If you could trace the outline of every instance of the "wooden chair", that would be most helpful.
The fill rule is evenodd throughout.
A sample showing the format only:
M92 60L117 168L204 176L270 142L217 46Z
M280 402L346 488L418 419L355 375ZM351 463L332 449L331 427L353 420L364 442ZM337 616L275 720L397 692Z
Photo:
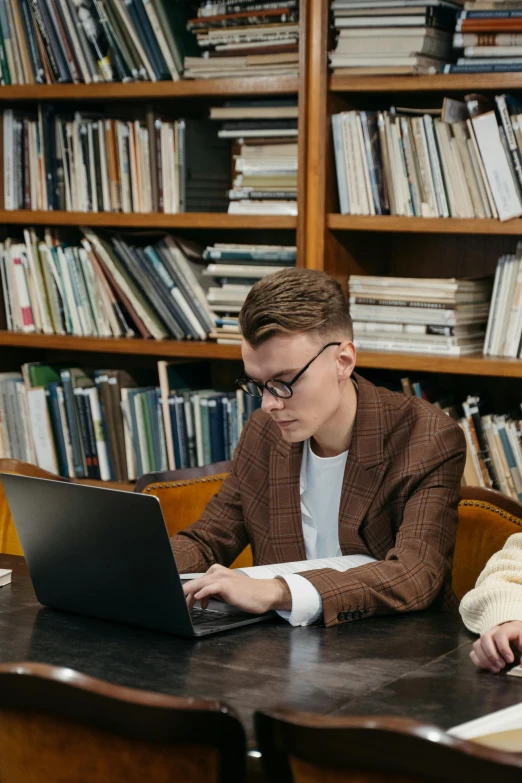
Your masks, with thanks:
M459 517L452 575L452 586L459 602L466 593L474 587L479 575L492 555L500 550L509 536L515 533L522 533L522 504L495 490L473 487L463 487L461 491L462 499L459 505Z
M176 697L113 685L66 668L34 663L0 664L0 780L4 783L49 783L60 780L69 783L176 783L229 783L244 780L246 745L242 725L226 706L216 701Z
M258 747L261 752L265 780L271 783L464 783L490 783L495 780L504 783L519 783L522 778L522 760L518 754L509 754L452 737L436 727L401 718L363 716L359 717L334 718L289 711L279 711L270 714L257 712L254 717Z
M199 518L210 499L216 494L230 470L231 461L210 464L200 468L195 468L146 474L137 480L135 491L155 495L159 498L168 531L171 536L187 527ZM232 564L231 568L251 566L253 562L251 547L247 546Z
M22 555L23 553L12 519L3 488L0 481L0 553L14 555ZM61 477L46 471L37 466L19 460L6 458L0 458L0 474L7 473L64 481L69 481L69 479Z

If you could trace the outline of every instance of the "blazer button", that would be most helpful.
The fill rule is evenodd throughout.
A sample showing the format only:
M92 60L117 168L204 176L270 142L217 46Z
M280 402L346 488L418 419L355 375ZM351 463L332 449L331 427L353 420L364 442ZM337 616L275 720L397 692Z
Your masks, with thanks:
M341 612L338 613L337 618L340 622L344 620L345 618L345 613L341 611Z

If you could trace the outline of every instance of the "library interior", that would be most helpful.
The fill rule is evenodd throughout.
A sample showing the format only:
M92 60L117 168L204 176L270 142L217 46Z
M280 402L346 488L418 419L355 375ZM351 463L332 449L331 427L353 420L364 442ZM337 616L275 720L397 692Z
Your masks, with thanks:
M0 782L5 783L142 783L208 783L451 783L522 780L522 235L522 0L0 0Z

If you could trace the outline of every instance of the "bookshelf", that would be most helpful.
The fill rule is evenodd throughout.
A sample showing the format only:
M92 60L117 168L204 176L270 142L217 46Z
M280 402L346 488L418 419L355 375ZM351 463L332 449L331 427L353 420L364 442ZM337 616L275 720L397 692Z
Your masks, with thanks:
M201 242L217 237L225 241L271 242L296 241L298 266L324 270L344 284L349 274L387 274L409 276L461 276L492 273L501 253L514 251L517 236L522 235L522 219L502 223L498 220L383 216L365 217L339 214L330 115L351 108L385 108L391 104L432 107L445 95L461 97L469 92L521 92L519 74L494 74L351 78L328 75L329 30L328 26L329 0L300 0L300 72L298 78L280 77L213 79L199 81L9 86L0 87L0 106L50 101L73 104L79 109L93 104L142 108L147 104L167 105L172 113L199 112L232 97L298 96L299 118L298 157L298 216L250 216L209 213L162 214L6 211L0 202L0 221L5 230L24 225L62 227L72 231L80 225L125 229L168 229L197 239L199 230L207 232ZM158 359L204 359L223 366L223 376L229 379L241 356L239 346L171 340L112 339L28 334L0 331L0 370L15 369L25 360L87 361L97 356L108 366L110 361L119 367L151 365ZM522 377L522 360L474 356L460 358L400 353L358 352L358 368L370 370L437 373L453 377L462 386L468 376L491 382L498 378L510 379L513 385Z
M37 225L61 227L71 226L76 227L80 225L92 227L121 228L132 229L136 228L163 229L234 229L257 230L266 229L279 230L284 229L297 230L297 218L292 216L268 215L255 216L255 223L250 215L231 215L224 213L137 213L103 212L94 213L63 211L0 210L0 225Z
M329 0L310 0L309 15L312 40L308 47L309 58L306 192L307 198L306 231L306 256L308 266L326 271L344 284L350 274L361 274L440 277L492 274L501 253L512 252L522 232L522 219L503 222L490 219L425 218L392 216L356 216L340 214L331 127L331 115L348 109L385 108L390 106L433 107L439 105L443 96L461 97L470 92L494 93L505 91L520 93L521 85L519 73L452 75L351 77L330 75L328 71L328 52L332 45L328 26ZM522 360L477 356L459 358L412 354L358 351L357 367L375 370L398 370L411 373L429 372L460 376L521 378Z

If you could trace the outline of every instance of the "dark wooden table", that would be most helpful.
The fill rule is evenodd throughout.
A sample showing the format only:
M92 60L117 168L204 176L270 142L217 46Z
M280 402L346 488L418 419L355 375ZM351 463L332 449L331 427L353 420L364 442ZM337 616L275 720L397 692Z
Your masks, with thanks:
M0 588L0 658L1 662L30 660L68 667L117 684L183 696L216 698L232 706L244 724L251 749L255 748L252 717L255 710L282 707L331 715L376 714L403 715L447 728L522 701L522 679L477 672L468 658L473 637L463 626L459 616L427 612L362 620L327 629L322 627L293 628L283 621L273 621L193 641L40 607L37 603L23 558L0 556L0 567L14 568L12 585Z

